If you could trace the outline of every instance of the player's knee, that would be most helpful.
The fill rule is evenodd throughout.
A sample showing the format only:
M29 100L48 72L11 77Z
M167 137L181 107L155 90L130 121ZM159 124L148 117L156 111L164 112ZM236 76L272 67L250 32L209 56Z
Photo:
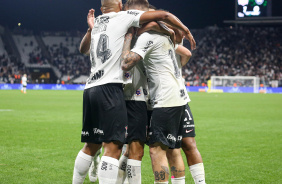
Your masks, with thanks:
M197 150L197 147L196 142L194 138L189 137L187 138L183 138L182 144L182 148L185 153L188 152L192 152L193 150Z
M168 149L166 154L168 158L175 158L176 157L181 156L181 153L180 149Z
M96 153L102 146L101 144L86 143L85 144L82 150L83 152L89 155L94 156Z
M131 159L138 160L142 160L142 159L144 155L144 150L142 149L130 149L129 152L129 156Z

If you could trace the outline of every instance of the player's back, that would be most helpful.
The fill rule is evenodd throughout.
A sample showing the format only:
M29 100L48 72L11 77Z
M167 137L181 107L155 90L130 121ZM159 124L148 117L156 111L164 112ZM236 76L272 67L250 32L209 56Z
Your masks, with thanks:
M91 33L90 57L91 63L91 72L90 76L87 81L86 89L91 87L105 84L110 83L123 83L123 73L121 69L120 62L120 57L122 52L124 37L128 29L132 26L139 27L139 20L142 13L143 12L134 10L130 11L114 12L104 14L95 18L94 28Z
M154 105L154 108L159 107L168 107L181 106L185 104L184 98L185 98L183 86L182 81L179 69L175 55L175 51L174 46L169 37L155 32L149 31L151 32L143 33L139 38L136 44L138 47L139 41L146 42L143 52L147 52L147 53L144 59L144 65L146 69L147 75L149 78L148 84L150 93L151 101Z

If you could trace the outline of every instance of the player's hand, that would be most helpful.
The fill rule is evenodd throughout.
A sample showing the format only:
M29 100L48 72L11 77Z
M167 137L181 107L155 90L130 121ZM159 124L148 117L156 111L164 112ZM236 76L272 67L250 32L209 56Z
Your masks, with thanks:
M193 36L189 30L188 31L188 32L184 34L185 38L189 41L191 46L191 50L195 50L196 48L196 41L195 41Z
M87 17L87 22L90 29L92 29L94 26L95 14L94 16L95 10L94 9L90 9L88 14Z

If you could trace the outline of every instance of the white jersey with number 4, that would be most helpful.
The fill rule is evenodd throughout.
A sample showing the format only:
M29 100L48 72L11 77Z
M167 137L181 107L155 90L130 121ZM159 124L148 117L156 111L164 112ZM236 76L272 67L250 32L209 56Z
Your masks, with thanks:
M91 72L90 76L87 80L86 84L85 89L95 86L101 85L109 83L123 83L123 72L121 68L120 60L122 52L124 40L124 37L130 27L139 27L139 21L143 11L133 10L128 10L130 11L113 12L101 15L95 18L94 28L92 29L91 36L90 54L91 66Z
M186 104L186 100L187 96L185 95L186 91L184 88L181 74L179 70L179 66L175 56L175 50L174 46L169 37L156 32L150 31L140 35L134 47L131 51L136 53L140 55L143 59L144 65L145 66L147 75L149 78L148 84L150 97L150 101L153 105L154 108L167 107L171 107L182 106Z

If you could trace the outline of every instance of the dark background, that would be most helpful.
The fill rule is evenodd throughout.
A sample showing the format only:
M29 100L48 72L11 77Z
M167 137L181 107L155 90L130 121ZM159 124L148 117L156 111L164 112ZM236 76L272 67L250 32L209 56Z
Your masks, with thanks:
M83 31L87 29L86 16L90 8L96 9L96 16L100 14L100 0L0 0L0 25L7 26L12 29L17 26L18 22L22 24L22 29L29 29L37 31L43 30L48 31L54 31L79 30ZM203 28L212 25L224 26L223 20L235 20L235 0L149 0L149 2L158 8L166 9L178 17L190 28ZM282 0L272 0L272 12L273 16L282 16Z

